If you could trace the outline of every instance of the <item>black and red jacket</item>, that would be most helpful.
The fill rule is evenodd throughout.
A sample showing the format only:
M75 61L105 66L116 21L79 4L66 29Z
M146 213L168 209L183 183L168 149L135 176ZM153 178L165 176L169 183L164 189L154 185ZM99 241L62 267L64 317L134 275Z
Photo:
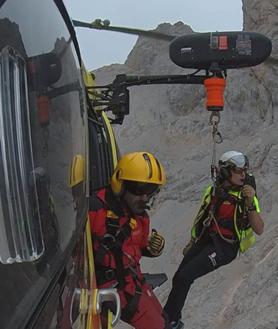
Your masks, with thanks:
M143 276L140 267L140 260L148 244L150 221L146 212L143 216L135 215L131 215L127 207L118 199L113 194L109 188L98 191L92 199L91 202L89 214L93 239L93 246L95 259L97 282L99 287L110 287L117 284L119 280L119 276L124 276L124 283L123 290L133 295L137 286L143 284ZM119 232L124 232L124 237L117 243L116 252L113 243L114 237L116 241ZM109 245L112 240L112 247Z

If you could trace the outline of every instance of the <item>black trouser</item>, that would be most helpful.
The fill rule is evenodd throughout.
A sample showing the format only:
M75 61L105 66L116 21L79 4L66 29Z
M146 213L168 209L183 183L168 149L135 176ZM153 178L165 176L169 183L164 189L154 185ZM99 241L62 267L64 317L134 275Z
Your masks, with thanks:
M170 293L164 309L171 321L176 321L181 318L181 312L191 285L194 281L196 279L203 276L208 273L213 271L218 268L229 263L236 258L238 251L238 244L231 244L225 241L216 235L213 238L205 234L200 241L192 245L187 252L173 278L172 283L172 289Z

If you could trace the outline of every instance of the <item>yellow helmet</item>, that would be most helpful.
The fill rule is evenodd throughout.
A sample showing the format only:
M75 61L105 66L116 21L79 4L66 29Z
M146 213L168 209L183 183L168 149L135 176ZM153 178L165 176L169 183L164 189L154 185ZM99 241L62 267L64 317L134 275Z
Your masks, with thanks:
M116 194L121 194L122 191L123 181L136 182L158 185L164 185L166 180L165 173L164 169L158 160L151 154L147 152L135 152L127 154L121 158L112 176L111 181L111 185L112 191Z

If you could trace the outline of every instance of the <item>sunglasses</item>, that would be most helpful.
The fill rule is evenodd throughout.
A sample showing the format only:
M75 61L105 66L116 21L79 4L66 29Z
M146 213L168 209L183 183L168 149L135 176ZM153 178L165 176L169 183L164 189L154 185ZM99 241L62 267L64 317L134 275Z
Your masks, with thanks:
M231 170L236 174L241 174L245 173L246 175L247 169L248 168L240 168L236 167Z
M127 191L137 196L147 195L150 196L154 194L159 192L159 184L145 183L130 181L124 181L124 185Z

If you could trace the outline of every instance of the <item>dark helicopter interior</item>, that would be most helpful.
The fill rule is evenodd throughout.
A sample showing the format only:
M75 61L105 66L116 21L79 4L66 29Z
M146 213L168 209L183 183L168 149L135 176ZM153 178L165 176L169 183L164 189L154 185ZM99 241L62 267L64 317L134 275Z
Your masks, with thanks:
M1 329L34 328L72 328L71 318L73 291L76 287L88 288L88 274L79 269L83 266L84 245L83 236L88 208L88 197L92 191L108 185L115 163L113 156L112 137L101 111L112 113L111 123L121 124L129 111L129 87L141 85L170 83L175 84L204 84L205 80L212 78L225 79L228 70L259 64L268 57L271 51L271 42L263 36L255 33L233 32L193 34L176 38L172 36L132 29L122 30L118 27L111 27L107 22L97 21L93 24L72 21L75 26L111 30L161 38L170 42L170 59L180 67L197 69L195 74L176 76L117 76L111 84L103 86L85 86L82 76L82 61L73 25L61 1L46 0L40 3L36 0L9 0L0 2L1 107L0 112L0 227L1 231L0 246L0 308ZM69 183L69 171L77 156L84 168L84 172L73 184ZM211 110L219 111L223 109L218 97L210 103Z

